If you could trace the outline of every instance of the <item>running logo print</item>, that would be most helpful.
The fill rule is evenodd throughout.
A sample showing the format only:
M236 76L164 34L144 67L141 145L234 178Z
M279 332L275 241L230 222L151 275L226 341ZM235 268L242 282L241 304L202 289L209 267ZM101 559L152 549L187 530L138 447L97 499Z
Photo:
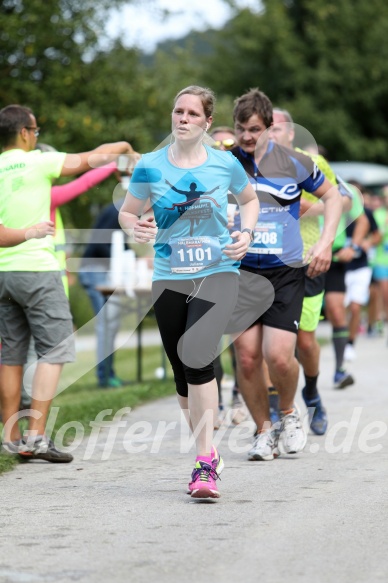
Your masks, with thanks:
M202 202L205 199L210 200L218 209L220 206L214 198L209 196L219 188L219 186L214 187L213 189L208 191L198 190L198 184L194 181L190 183L189 190L182 190L175 187L165 178L166 185L167 183L173 191L186 197L186 201L179 203L173 203L171 207L165 207L166 210L173 210L177 209L181 219L185 219L190 220L190 236L193 236L194 225L199 223L200 220L209 219L212 214L211 204L207 202ZM201 204L196 204L192 209L192 205L200 200Z

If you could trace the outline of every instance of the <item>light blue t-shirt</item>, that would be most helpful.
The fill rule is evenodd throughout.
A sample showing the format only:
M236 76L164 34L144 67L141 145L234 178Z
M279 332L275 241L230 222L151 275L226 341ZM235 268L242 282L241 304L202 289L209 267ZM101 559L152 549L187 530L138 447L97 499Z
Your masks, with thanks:
M188 169L179 168L169 162L167 146L159 150L142 156L134 171L129 188L130 193L137 198L145 200L150 199L158 228L158 232L155 243L154 280L167 279L191 279L195 277L202 277L220 272L238 272L239 262L234 261L222 253L226 245L234 243L227 228L227 214L228 190L237 197L248 184L248 178L240 162L229 152L218 151L206 146L207 160L200 166Z

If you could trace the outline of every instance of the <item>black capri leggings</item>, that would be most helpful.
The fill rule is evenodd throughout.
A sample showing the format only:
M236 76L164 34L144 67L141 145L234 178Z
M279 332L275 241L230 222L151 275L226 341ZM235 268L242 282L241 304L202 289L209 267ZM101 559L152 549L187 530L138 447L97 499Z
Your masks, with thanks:
M217 354L221 338L236 304L238 295L238 275L234 273L219 273L205 277L186 280L160 280L153 283L152 290L155 313L163 344L173 369L177 393L184 397L188 397L188 384L199 385L209 382L215 378L213 361Z

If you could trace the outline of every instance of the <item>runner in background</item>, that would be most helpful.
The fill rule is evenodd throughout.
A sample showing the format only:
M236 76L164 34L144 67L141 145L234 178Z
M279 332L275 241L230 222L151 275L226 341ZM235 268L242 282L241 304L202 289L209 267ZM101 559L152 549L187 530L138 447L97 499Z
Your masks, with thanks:
M382 302L384 323L388 323L388 186L383 187L383 204L373 212L374 217L382 236L382 240L376 249L376 254L373 263L373 277L377 284Z
M325 223L320 239L306 254L305 262L309 264L307 275L315 277L326 271L330 265L332 244L342 209L341 197L336 187L331 184L308 156L284 147L269 139L273 118L273 109L269 98L256 87L236 100L233 115L238 146L231 151L243 164L256 191L261 207L260 219L255 228L254 238L239 270L267 279L274 287L275 295L273 303L251 327L240 335L235 341L239 387L257 428L252 447L247 456L252 460L271 460L279 454L279 450L285 453L296 453L303 450L307 438L294 402L300 366L294 356L304 294L303 245L300 233L299 215L302 189L310 192L323 201ZM263 378L263 360L268 364L270 377L279 394L280 428L271 426L267 387ZM258 300L252 286L244 288L240 283L239 294L239 303Z
M372 275L372 267L370 266L368 257L375 254L375 247L382 241L382 236L372 212L365 203L364 208L364 212L369 222L369 230L360 245L361 249L360 256L355 258L346 265L345 282L346 289L345 304L347 308L348 314L349 338L345 348L344 357L345 361L353 361L356 357L355 345L361 324L361 315L363 307L367 306L370 294L369 293ZM365 192L361 184L351 181L349 182L353 188L353 196L357 197L362 194L364 198ZM352 221L346 228L347 239L352 240L355 225Z
M382 301L378 282L374 279L373 269L377 250L374 248L368 257L369 261L369 265L372 269L372 277L369 292L369 299L367 311L367 319L366 330L369 337L374 338L383 335L384 331L384 319ZM365 196L363 192L364 199L364 203L374 215L377 210L383 206L383 197L381 194L371 193Z
M352 187L337 177L341 185L341 191L348 192L353 205L346 215L342 216L337 234L333 244L333 258L326 276L324 303L324 312L332 327L332 341L335 358L335 370L333 380L334 388L343 389L355 383L354 377L343 367L345 349L349 336L349 331L345 303L346 286L345 281L346 266L351 261L362 254L362 243L369 230L369 222L365 214L361 197L353 195ZM349 223L355 223L351 238L347 239L346 228Z
M321 315L326 277L325 273L312 278L307 275L307 265L305 271L305 287L302 311L297 338L297 358L302 366L305 378L305 385L302 391L302 396L309 413L309 422L311 430L318 435L323 435L327 429L327 414L318 390L320 347L315 334ZM304 255L319 239L321 230L319 215L323 213L324 206L311 194L303 189L302 193L300 213L300 226ZM273 141L290 149L294 149L295 127L291 114L286 109L274 108L273 115L274 124L271 129L270 136ZM328 162L321 154L307 153L332 184L338 184L335 175ZM351 208L351 200L347 191L344 191L342 199L342 207L344 212ZM270 401L273 394L275 389L271 386L270 393ZM299 152L303 151L295 148Z

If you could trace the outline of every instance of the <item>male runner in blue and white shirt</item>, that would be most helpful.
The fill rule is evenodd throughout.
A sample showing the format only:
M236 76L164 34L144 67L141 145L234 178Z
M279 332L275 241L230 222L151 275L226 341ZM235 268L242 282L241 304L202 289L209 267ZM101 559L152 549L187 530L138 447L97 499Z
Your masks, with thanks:
M239 377L239 387L257 427L254 443L248 454L250 460L271 460L279 454L279 450L288 453L295 453L305 448L306 436L294 405L299 369L295 354L296 340L304 293L304 264L309 263L307 274L312 277L328 270L331 259L331 248L342 209L341 197L337 189L326 178L309 157L270 141L268 129L272 124L272 104L266 95L257 89L253 89L236 100L233 115L238 146L232 150L247 172L260 200L261 210L260 217L253 234L253 240L246 256L242 261L238 307L233 319L236 326L249 306L260 294L260 281L263 277L274 286L275 298L270 308L263 313L259 319L235 340ZM300 198L302 189L312 193L318 198L322 198L325 205L323 230L320 240L303 256L303 245L299 225ZM278 389L281 414L280 431L270 428L268 398L267 391L257 389L261 377L263 357L267 363L271 380ZM244 285L244 280L249 281L249 285ZM255 276L259 276L255 287Z

